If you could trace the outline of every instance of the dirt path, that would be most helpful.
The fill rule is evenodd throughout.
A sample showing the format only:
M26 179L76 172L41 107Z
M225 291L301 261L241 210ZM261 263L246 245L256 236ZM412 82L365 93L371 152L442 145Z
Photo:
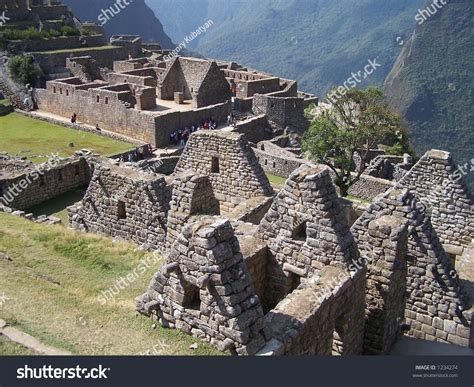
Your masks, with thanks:
M38 353L43 355L56 356L63 356L72 355L72 353L52 347L43 344L35 338L13 327L8 327L4 321L0 319L0 335L2 335L14 342L30 349Z

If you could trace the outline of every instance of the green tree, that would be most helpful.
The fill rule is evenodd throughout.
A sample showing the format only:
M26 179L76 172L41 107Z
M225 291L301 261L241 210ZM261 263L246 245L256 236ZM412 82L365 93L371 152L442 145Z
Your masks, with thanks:
M43 75L42 71L39 65L35 61L33 57L29 55L17 55L12 57L9 61L8 66L13 79L25 85L27 84L34 85L38 79Z
M406 131L399 116L390 109L386 103L382 91L374 87L370 87L364 90L352 89L335 101L329 109L322 113L311 117L311 125L307 132L303 135L302 146L303 151L308 152L311 158L318 162L328 166L335 174L335 184L339 187L341 196L347 196L349 188L359 180L366 167L369 150L384 144L402 153L409 150ZM360 167L355 172L354 155L358 155L360 160Z

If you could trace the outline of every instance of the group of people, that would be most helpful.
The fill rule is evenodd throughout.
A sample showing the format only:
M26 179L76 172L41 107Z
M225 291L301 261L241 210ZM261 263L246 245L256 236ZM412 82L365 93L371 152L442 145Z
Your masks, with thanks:
M193 125L190 127L185 127L184 129L180 129L176 130L170 134L170 139L171 143L177 146L185 146L191 134L200 130L214 130L218 128L218 122L212 119L204 121L201 125Z
M126 162L137 162L153 156L153 149L151 145L147 144L136 148L133 152L124 153L121 157L121 161Z

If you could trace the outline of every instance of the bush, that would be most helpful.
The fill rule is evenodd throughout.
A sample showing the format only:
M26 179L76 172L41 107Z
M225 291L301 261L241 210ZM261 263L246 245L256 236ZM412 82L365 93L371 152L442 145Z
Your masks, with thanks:
M60 31L62 36L76 36L80 34L78 30L70 26L66 26L68 25L64 26L63 26Z
M28 55L16 55L11 58L8 64L9 69L13 79L23 84L29 84L34 85L37 81L42 75L42 71L40 67L35 61L33 57Z

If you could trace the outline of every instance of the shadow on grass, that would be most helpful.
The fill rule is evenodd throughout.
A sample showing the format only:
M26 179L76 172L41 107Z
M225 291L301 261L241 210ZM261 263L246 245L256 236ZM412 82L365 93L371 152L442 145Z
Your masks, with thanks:
M71 206L82 199L85 193L85 189L77 189L69 192L27 209L26 212L30 212L36 217L42 215L51 216L55 216L61 219L64 226L68 224L67 207Z

